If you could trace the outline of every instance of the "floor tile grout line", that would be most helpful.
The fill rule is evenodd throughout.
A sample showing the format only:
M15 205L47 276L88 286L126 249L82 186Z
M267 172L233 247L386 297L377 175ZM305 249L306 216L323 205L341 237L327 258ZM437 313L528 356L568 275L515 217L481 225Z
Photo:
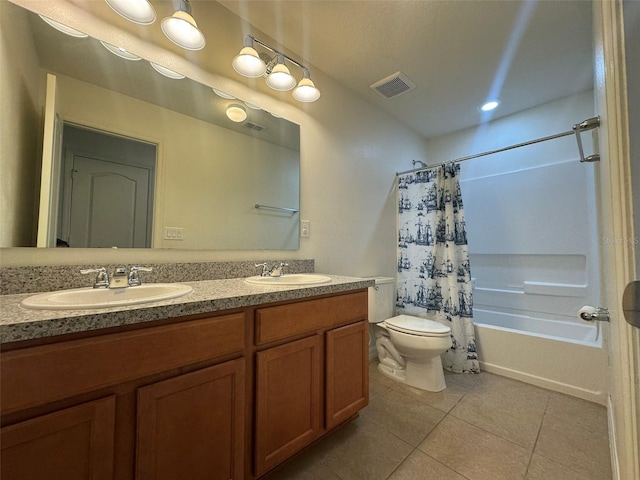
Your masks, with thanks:
M446 468L454 472L466 480L473 480L468 477L460 472L455 468L451 466L444 463L426 452L423 451L416 447L416 450L432 459L433 460Z
M407 460L417 449L417 447L413 447L413 450L400 462L386 478L385 480L388 480Z
M533 457L533 455L537 455L557 464L561 465L562 467L575 473L578 475L584 476L584 472L577 471L573 467L562 462L556 459L550 458L544 455L535 452L545 418L547 414L551 400L552 394L559 392L549 391L547 402L545 406L545 411L542 418L532 453L527 469L526 474L528 474L529 470Z
M448 416L450 416L465 423L469 425L480 429L488 433L519 447L520 446L491 432L489 432L482 428L472 424L449 413L447 413L433 428L423 439L419 444L413 451L417 450L421 453L427 456L443 466L459 475L466 480L472 480L460 472L454 467L446 464L424 451L419 448L420 444L422 444L427 438L430 435L435 431L439 424L443 422ZM404 463L405 459L402 463ZM526 471L525 476L526 478Z
M491 431L484 427L473 423L452 413L450 415L454 418L468 424L494 436L510 443L514 445L527 451L534 451L535 447L535 442L533 448L526 447L509 439L502 435Z
M401 394L414 399L418 401L423 404L427 405L444 413L449 414L465 396L471 392L466 392L461 394L460 398L458 398L452 406L447 411L442 407L436 406L429 402L419 398L417 398L413 395L409 393L406 393L406 388L401 388L406 386L400 383L399 383L398 387L391 386L387 387L389 389ZM460 387L467 388L458 384L456 385ZM439 392L430 392L433 393L441 393Z
M540 422L536 436L528 463L525 472L525 479L529 472L530 467L536 450L537 445L542 429L549 405L550 399L550 395L548 392L543 414L541 418Z
M533 452L535 449L535 441L531 450L530 449L500 435L483 428L455 415L452 412L455 407L469 392L465 392L450 410L448 411L441 410L425 402L421 402L439 410L445 414L418 444L419 445L414 448L419 449L418 446L425 441L426 438L434 432L439 425L446 417L450 416L465 423L470 426L478 428L483 431L527 451L531 451L531 454L529 462L530 463ZM536 439L539 434L546 410L549 396L547 394L547 400L545 404L545 411L541 418L540 425ZM404 393L391 387L387 387L390 389L407 396L412 397L412 396ZM407 442L389 431L390 434L403 441ZM423 454L427 452L420 450ZM466 387L458 384L459 386Z
M527 451L533 452L535 449L535 442L531 449L527 447L521 445L497 433L491 431L481 426L475 424L463 418L459 417L452 413L449 413L452 417L465 423L481 430L505 441ZM544 419L544 413L542 417ZM536 437L536 443L537 441L537 435ZM540 423L542 424L542 420Z

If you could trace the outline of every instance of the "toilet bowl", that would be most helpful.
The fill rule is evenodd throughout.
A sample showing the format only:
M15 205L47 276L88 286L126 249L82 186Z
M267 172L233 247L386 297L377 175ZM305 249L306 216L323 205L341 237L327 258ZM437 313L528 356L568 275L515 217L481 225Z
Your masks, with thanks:
M420 389L436 392L445 389L446 385L440 355L451 347L450 328L431 320L405 315L401 315L384 320L376 325L376 346L380 363L378 368L380 372L389 377Z
M452 346L450 328L435 321L408 315L392 316L394 308L393 303L387 297L393 298L395 287L394 278L375 278L376 287L370 288L369 322L374 324L375 345L380 363L378 368L381 373L395 380L420 389L436 392L445 389L446 385L440 355Z

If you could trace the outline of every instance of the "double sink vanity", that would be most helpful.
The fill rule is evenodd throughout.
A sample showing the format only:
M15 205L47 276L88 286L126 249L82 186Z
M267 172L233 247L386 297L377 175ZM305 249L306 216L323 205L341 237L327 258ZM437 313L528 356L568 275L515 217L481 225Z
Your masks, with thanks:
M198 281L154 283L120 289L68 289L42 294L12 294L0 296L2 352L0 356L2 429L2 480L33 478L60 479L255 479L263 476L312 443L352 418L368 403L368 344L367 289L374 281L357 278L300 272L280 277L255 276Z

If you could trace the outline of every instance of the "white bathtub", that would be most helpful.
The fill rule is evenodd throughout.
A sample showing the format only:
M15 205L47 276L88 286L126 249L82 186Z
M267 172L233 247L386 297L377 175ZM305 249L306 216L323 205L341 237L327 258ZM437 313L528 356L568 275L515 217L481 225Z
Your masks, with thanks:
M608 391L608 363L606 350L603 346L603 332L596 338L596 325L550 320L521 315L505 314L474 308L474 320L478 353L481 369L605 405Z

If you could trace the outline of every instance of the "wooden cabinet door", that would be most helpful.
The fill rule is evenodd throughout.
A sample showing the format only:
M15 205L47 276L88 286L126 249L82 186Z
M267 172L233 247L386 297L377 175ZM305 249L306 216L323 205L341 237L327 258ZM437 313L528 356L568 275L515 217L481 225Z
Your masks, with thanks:
M111 396L106 398L86 403L6 427L1 429L1 442L2 448L0 468L0 479L8 480L113 480L115 405L115 397Z
M226 480L243 478L244 444L244 381L245 359L238 359L143 387L138 390L136 479L141 480Z
M255 471L256 475L261 475L288 458L318 437L321 430L321 354L322 336L317 335L289 343L256 353L256 400Z
M368 378L368 321L363 321L351 325L331 330L326 333L326 376L325 388L326 394L325 410L326 428L330 429L343 422L355 414L368 404L369 391Z

